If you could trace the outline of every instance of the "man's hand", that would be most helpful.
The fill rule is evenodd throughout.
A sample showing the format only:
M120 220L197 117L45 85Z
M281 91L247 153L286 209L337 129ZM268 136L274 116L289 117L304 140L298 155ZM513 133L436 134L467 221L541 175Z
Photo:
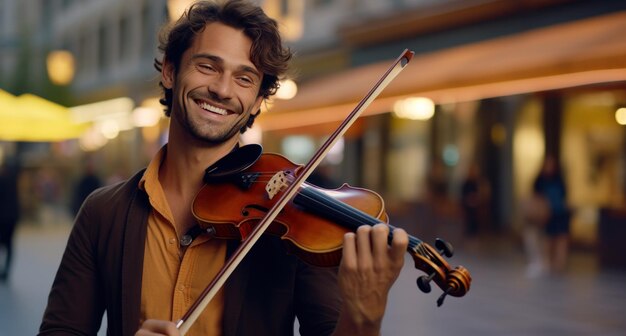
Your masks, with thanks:
M348 233L344 235L343 255L339 271L339 285L343 299L343 306L339 322L335 331L335 335L378 335L386 307L388 292L398 276L404 264L404 256L408 243L408 236L403 229L394 229L392 243L388 246L388 239L389 227L384 224L378 224L372 227L367 225L360 226L355 233Z
M175 323L168 321L157 320L151 319L147 319L142 325L140 329L136 332L135 336L155 336L159 335L174 336L180 336L179 330L176 327Z

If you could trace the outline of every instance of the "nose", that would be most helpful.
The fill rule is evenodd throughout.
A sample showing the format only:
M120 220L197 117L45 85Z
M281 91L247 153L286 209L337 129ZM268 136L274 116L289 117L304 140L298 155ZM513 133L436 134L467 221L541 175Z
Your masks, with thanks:
M226 100L232 98L232 82L229 75L223 73L215 78L208 87L208 89L211 95L221 100Z

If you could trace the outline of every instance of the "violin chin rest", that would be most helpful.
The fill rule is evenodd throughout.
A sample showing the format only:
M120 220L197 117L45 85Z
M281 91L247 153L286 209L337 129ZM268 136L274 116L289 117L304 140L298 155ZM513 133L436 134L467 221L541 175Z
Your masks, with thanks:
M263 150L262 146L258 144L249 144L244 146L238 147L212 165L205 169L204 181L205 183L218 182L216 181L223 182L223 178L230 176L243 171L253 165L259 158L262 154Z

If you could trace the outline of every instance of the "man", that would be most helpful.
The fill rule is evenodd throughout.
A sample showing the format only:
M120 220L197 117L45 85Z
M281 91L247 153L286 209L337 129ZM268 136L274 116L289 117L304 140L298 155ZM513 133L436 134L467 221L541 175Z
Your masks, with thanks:
M86 200L78 216L50 295L40 334L95 334L99 327L102 314L106 310L110 335L178 335L174 322L181 317L219 270L238 243L211 238L208 234L200 234L189 245L179 244L180 238L197 226L190 210L194 197L202 186L204 169L237 147L240 133L250 126L260 110L261 103L276 91L278 77L283 74L291 55L282 45L276 24L257 7L240 1L230 1L223 4L200 2L191 7L162 39L163 60L156 65L160 70L167 115L171 117L168 143L153 159L145 171L123 183L98 190ZM299 319L301 335L378 335L389 289L399 274L408 240L406 233L401 230L396 231L391 246L387 245L388 228L382 224L374 227L364 227L344 238L344 253L338 276L335 270L312 267L285 253L277 237L265 236L260 239L191 328L186 335L291 335L295 318Z
M72 202L72 211L74 215L76 215L82 204L89 194L95 190L102 186L101 180L96 173L95 167L93 162L89 158L84 168L83 176L79 179L75 186L74 191Z

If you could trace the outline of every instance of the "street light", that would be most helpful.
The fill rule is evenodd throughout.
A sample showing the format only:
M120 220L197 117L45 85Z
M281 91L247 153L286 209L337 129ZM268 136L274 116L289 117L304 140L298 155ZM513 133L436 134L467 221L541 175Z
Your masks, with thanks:
M73 80L75 69L75 61L73 55L69 51L61 50L54 51L51 51L47 56L46 62L48 75L53 84L60 85L68 85Z
M621 107L623 108L619 108L615 113L615 118L619 125L626 125L626 107Z
M170 21L175 21L179 19L185 11L193 2L192 0L168 0L167 3L168 12Z
M398 117L407 119L416 120L428 120L434 116L435 110L435 105L433 101L429 98L425 97L410 97L408 98L399 100L394 104L393 109L394 114Z
M276 98L284 100L288 100L294 98L297 93L297 85L293 80L289 79L284 79L280 81L280 85L277 92L276 93Z

